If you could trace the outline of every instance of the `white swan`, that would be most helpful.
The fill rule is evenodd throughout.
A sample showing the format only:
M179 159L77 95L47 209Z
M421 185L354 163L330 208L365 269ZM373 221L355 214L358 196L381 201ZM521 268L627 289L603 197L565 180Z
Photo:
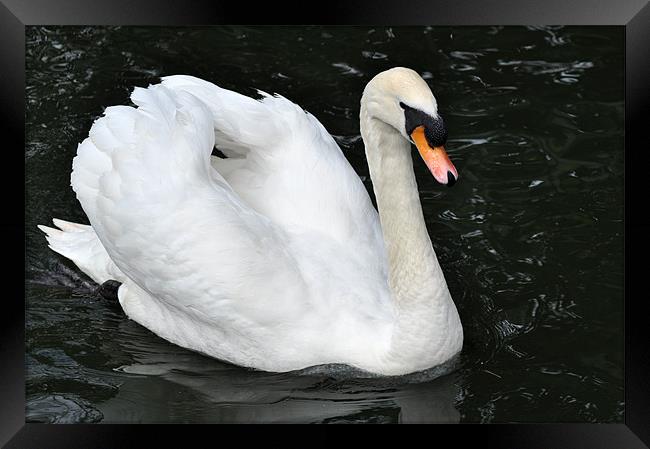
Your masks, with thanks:
M443 150L447 134L431 90L416 71L397 67L375 76L366 86L361 101L360 126L380 214L375 210L363 185L337 145L317 119L283 97L266 95L258 101L190 76L165 76L161 84L134 90L130 99L139 107L111 106L93 125L74 158L71 184L92 226L53 220L61 230L41 226L53 250L67 257L99 284L113 278L122 283L117 296L126 315L170 342L242 366L280 373L323 364L346 364L378 375L400 375L422 370L447 362L462 349L462 325L427 233L413 170L409 139L413 141L435 178L443 184L455 182L459 175ZM215 144L228 158L210 157Z

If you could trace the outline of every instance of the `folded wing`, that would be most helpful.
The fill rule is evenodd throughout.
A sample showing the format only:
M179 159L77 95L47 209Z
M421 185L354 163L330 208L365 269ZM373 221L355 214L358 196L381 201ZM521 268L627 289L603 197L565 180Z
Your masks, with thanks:
M131 99L138 107L117 106L107 108L104 115L93 124L89 137L80 144L73 163L72 186L98 237L113 262L140 289L176 313L184 313L196 320L228 319L230 328L249 328L269 321L290 320L301 311L305 287L298 265L286 247L287 233L269 219L246 204L209 164L215 138L213 114L203 102L188 92L172 91L161 84L146 89L136 88ZM282 295L264 293L282 290Z
M173 91L190 93L203 100L212 114L216 147L230 158L224 159L213 157L212 164L239 196L254 209L285 229L300 231L315 231L353 250L367 269L386 270L383 242L378 215L363 184L332 137L315 117L282 96L273 96L260 92L264 98L259 101L219 87L206 81L189 76L177 75L164 78L162 84Z

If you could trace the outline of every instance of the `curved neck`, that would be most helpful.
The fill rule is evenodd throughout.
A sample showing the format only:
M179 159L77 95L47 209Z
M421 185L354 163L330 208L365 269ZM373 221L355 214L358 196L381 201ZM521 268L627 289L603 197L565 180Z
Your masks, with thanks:
M418 298L434 296L435 290L446 289L446 284L426 227L413 168L410 144L405 138L390 126L381 121L368 117L362 107L361 132L366 148L366 153L380 217L381 225L388 256L390 286L397 301L401 302ZM424 286L429 289L423 291Z
M393 340L393 355L395 359L409 358L410 363L422 364L422 370L433 363L441 363L452 352L459 350L458 343L462 344L462 329L457 312L433 248L425 223L414 173L410 144L402 135L389 125L369 115L362 100L361 115L361 131L378 207L383 235L387 251L389 267L389 284L398 313L398 320Z

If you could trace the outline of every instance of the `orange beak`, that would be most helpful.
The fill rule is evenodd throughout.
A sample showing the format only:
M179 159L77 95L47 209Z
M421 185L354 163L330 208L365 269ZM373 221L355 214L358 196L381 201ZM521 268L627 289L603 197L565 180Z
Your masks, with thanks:
M410 135L425 163L436 180L442 184L452 186L458 178L458 173L455 167L449 158L443 146L431 147L427 141L424 132L424 126L417 126Z

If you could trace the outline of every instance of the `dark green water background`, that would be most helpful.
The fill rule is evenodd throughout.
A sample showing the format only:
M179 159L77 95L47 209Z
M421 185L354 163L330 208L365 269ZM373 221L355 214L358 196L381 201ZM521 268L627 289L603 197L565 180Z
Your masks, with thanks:
M27 27L26 268L26 304L27 421L36 422L623 422L623 144L624 32L622 27L295 27L129 28ZM448 153L460 172L460 180L452 189L437 185L419 158L414 160L426 223L465 328L466 340L459 371L431 381L342 380L328 375L306 376L254 372L220 362L171 345L125 317L120 309L94 295L95 285L70 262L50 251L36 224L49 224L51 217L88 223L68 183L77 145L106 106L128 103L131 87L157 83L159 75L192 74L245 94L255 95L253 87L282 94L314 114L333 135L370 191L371 187L358 124L359 101L364 86L377 72L399 65L416 69L431 85L449 129Z

